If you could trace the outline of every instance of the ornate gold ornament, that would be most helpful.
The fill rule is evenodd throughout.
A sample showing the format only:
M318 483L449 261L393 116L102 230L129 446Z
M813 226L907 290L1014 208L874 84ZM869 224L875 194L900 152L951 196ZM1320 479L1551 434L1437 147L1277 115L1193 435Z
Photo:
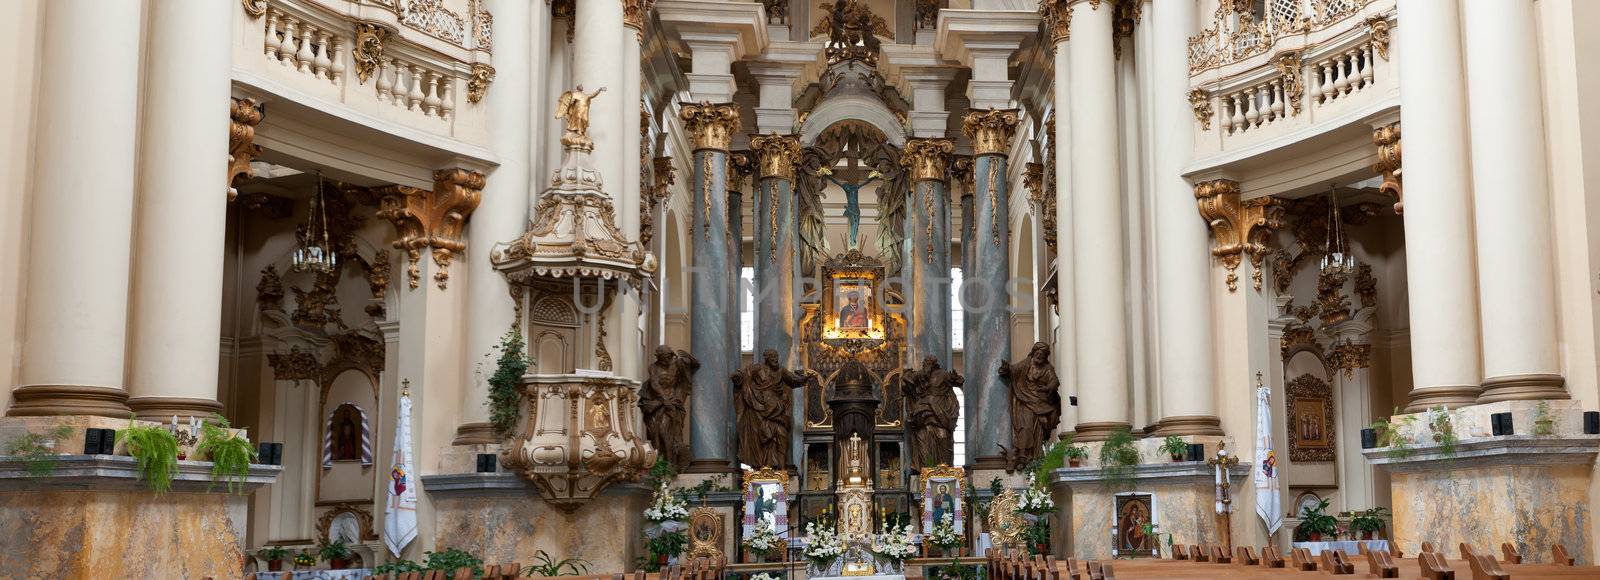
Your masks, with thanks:
M1326 381L1310 374L1303 374L1288 382L1285 388L1286 393L1285 402L1289 424L1288 433L1290 462L1332 462L1336 460L1336 439L1334 435L1336 428L1333 406L1333 389Z
M950 169L952 180L962 186L961 196L973 195L975 188L974 159L972 155L953 155Z
M580 84L573 90L566 91L559 97L555 117L564 120L565 126L561 142L565 148L588 152L593 150L593 142L586 136L590 120L590 102L607 89L603 86L591 93L584 91L584 87Z
M1304 93L1304 85L1302 73L1303 69L1301 53L1297 51L1283 51L1274 61L1274 65L1283 77L1283 86L1284 94L1291 107L1291 115L1298 115L1301 111Z
M1355 276L1355 286L1354 290L1363 308L1371 308L1377 306L1377 282L1372 272L1372 268L1370 264L1363 263L1358 265Z
M1376 128L1373 133L1373 142L1378 148L1378 162L1372 166L1373 171L1382 173L1383 181L1379 188L1380 192L1394 196L1395 200L1393 207L1396 214L1403 214L1403 189L1401 131L1399 122Z
M1070 36L1071 11L1070 6L1071 0L1040 0L1038 10L1046 30L1050 36L1052 46L1068 41Z
M795 169L798 162L801 148L799 138L794 135L780 135L774 132L768 135L754 135L750 137L751 152L756 156L760 178L778 178L793 181L795 176Z
M1322 348L1316 337L1315 329L1303 323L1290 323L1285 329L1280 341L1280 357L1285 361L1289 360L1292 355L1301 350L1307 350L1321 354Z
M352 51L352 57L354 61L359 84L363 84L376 73L382 61L384 50L384 46L389 34L388 30L377 25L369 23L357 23L355 27L356 35Z
M901 164L910 170L913 181L946 181L952 155L956 149L954 143L951 139L935 138L912 138L907 141L901 157Z
M1344 270L1337 268L1324 268L1318 272L1317 285L1317 297L1316 301L1322 323L1325 327L1334 325L1349 319L1350 313L1348 300L1344 292L1344 285L1348 279L1348 274Z
M638 383L621 377L558 375L524 379L522 386L525 425L501 456L504 465L532 483L545 501L565 511L575 510L614 484L638 480L656 459L657 453L644 438L634 390Z
M251 18L258 18L265 14L267 8L267 4L266 0L240 0L244 10Z
M999 110L991 108L985 110L972 109L963 119L963 132L971 141L975 155L1007 155L1019 123L1019 114L1017 109L1009 109Z
M731 197L743 197L738 193L743 190L750 177L754 175L756 170L756 162L751 151L732 151L727 157L726 188Z
M1026 163L1023 175L1023 186L1028 192L1030 213L1037 215L1042 210L1044 203L1044 168L1041 163Z
M846 0L842 2L823 2L818 5L823 16L810 32L811 37L826 35L828 39L824 53L829 65L847 61L860 61L870 66L876 66L880 43L879 38L894 40L894 34L884 19L872 12L869 6L861 0Z
M1280 227L1282 204L1278 199L1269 196L1241 202L1241 191L1236 181L1219 179L1196 184L1195 192L1201 216L1207 221L1215 240L1212 254L1220 259L1228 272L1226 283L1230 292L1237 291L1237 268L1246 252L1250 255L1252 263L1259 272L1271 233Z
M726 517L715 508L704 506L689 509L688 527L689 545L687 555L689 559L705 558L716 560L723 556L722 547Z
M405 251L410 265L408 271L410 288L415 289L420 285L420 273L416 265L424 249L430 249L438 270L433 277L439 289L445 289L448 281L448 269L454 253L465 250L465 242L461 237L464 225L481 200L481 191L485 184L485 177L480 173L459 168L435 170L433 191L399 185L383 187L375 191L379 196L379 209L376 215L390 221L395 227L398 239L392 244L395 248Z
M1369 35L1377 54L1386 61L1389 60L1390 26L1386 14L1376 14L1365 19Z
M479 103L485 96L489 86L493 82L496 72L494 68L488 64L476 63L471 66L471 72L467 82L467 98L470 103Z
M283 312L282 302L285 296L285 289L281 277L276 270L276 266L268 264L261 272L261 277L256 287L257 293L257 308L262 311L274 311Z
M1209 92L1203 89L1196 88L1189 92L1188 97L1190 103L1197 121L1202 124L1202 129L1208 131L1211 129L1212 119L1214 113L1211 102L1211 96Z
M607 298L606 304L600 311L596 325L596 335L594 356L597 363L597 370L610 372L613 368L613 361L605 344L607 335L606 313L615 294L610 294Z
M654 197L660 204L671 198L672 192L671 186L676 183L676 168L672 156L653 157L653 175L654 179L653 188Z
M371 262L366 275L370 290L372 294L373 303L366 307L365 311L374 318L382 318L384 311L383 299L389 285L392 268L388 251L380 249L375 255Z
M1371 364L1372 345L1365 343L1355 343L1347 341L1334 345L1329 354L1329 357L1335 369L1341 370L1347 380L1353 378L1356 369L1370 368Z
M291 381L310 380L315 381L319 380L319 370L321 365L314 354L307 352L301 352L292 347L289 353L267 355L268 366L273 370L273 380Z
M262 110L254 99L247 98L243 99L233 98L230 113L228 182L227 195L230 202L236 201L238 194L237 185L241 179L252 177L250 163L260 153L261 148L253 143L255 128L263 118Z
M761 0L767 20L767 24L788 24L788 13L790 0Z
M1017 511L1021 497L1014 489L1005 489L991 500L988 511L987 519L984 523L985 530L990 534L992 543L999 548L1021 546L1022 533L1027 526Z
M621 0L623 9L623 25L636 31L636 38L642 38L646 19L656 0Z
M680 117L691 136L692 150L697 151L706 149L722 151L728 151L733 136L740 126L740 115L737 104L731 103L712 104L708 102L682 104L679 113Z

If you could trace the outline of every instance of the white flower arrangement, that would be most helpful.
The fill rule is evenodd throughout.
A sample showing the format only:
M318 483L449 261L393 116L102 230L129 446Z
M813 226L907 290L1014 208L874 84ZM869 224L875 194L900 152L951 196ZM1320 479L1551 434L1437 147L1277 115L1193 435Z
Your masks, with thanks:
M945 513L939 520L935 521L927 538L928 543L932 546L942 549L947 550L961 546L964 541L963 535L955 530L953 513Z
M870 550L877 558L898 564L909 558L916 553L917 549L914 543L915 539L910 524L898 526L889 526L884 533L877 535Z
M1032 485L1031 484L1021 492L1016 511L1020 513L1039 516L1047 515L1053 512L1055 507L1052 498L1042 487Z
M648 522L659 523L686 520L688 516L687 505L685 501L680 498L663 482L653 495L652 505L644 511L643 515Z
M745 541L745 545L755 552L763 555L767 555L782 548L784 541L775 531L770 521L763 519L758 522L753 532Z
M806 527L807 543L804 553L805 557L815 568L826 569L838 558L844 553L843 543L832 528L818 525L814 522L807 522Z
M766 572L762 572L751 576L750 580L781 580L781 577L772 575Z

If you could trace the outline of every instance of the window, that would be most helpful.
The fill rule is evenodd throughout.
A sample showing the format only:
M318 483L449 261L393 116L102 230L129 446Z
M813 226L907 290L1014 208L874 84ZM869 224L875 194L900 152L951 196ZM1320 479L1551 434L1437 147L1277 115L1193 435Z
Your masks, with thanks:
M953 465L965 465L965 400L963 388L955 388L954 391L958 401L958 415L953 434Z
M962 271L960 267L951 268L951 323L952 335L951 344L953 350L961 352L964 348L964 317L960 293L962 281Z
M740 298L739 312L740 322L740 351L745 352L752 352L754 348L753 277L753 267L742 267L740 271L740 282L737 291Z

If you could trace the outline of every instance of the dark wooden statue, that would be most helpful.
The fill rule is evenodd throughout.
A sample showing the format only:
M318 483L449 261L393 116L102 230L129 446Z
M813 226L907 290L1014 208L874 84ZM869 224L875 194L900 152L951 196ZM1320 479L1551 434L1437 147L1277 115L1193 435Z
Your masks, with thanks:
M792 403L790 389L803 387L805 383L798 374L780 366L777 351L768 348L763 354L763 361L745 367L733 375L735 407L737 414L738 461L754 468L769 467L784 468L788 463Z
M910 441L910 457L916 467L951 465L954 459L953 436L960 405L954 390L963 386L964 379L954 371L941 368L936 359L930 356L925 358L921 369L904 371L901 386L909 407L908 430Z
M686 404L690 395L692 376L700 366L700 362L687 352L680 350L675 352L670 347L663 345L656 348L655 355L656 359L647 370L647 377L641 388L639 405L643 415L648 439L661 455L678 468L685 467L691 458L685 430L687 409Z
M1050 359L1049 345L1036 341L1026 359L1015 363L1000 365L999 376L1010 384L1010 412L1012 423L1012 448L1007 452L1013 468L1019 468L1040 455L1044 443L1054 430L1060 419L1062 401L1059 391L1060 382Z

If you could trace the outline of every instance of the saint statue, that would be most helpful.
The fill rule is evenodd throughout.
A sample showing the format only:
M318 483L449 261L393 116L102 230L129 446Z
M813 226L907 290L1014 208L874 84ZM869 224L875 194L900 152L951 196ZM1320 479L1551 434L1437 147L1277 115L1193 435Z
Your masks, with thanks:
M656 359L647 370L647 378L641 387L639 405L644 417L648 440L669 462L680 468L686 466L690 458L689 450L685 435L686 402L690 394L692 376L701 363L687 352L680 350L676 351L665 345L660 345L655 352Z
M959 411L959 402L954 390L962 386L965 379L953 371L941 368L934 356L927 356L920 370L907 369L902 375L902 389L909 406L909 428L911 459L917 467L953 464L953 435Z
M871 171L865 181L855 184L843 182L833 177L833 171L827 167L818 169L817 174L838 186L846 193L846 203L844 214L849 223L848 238L848 249L859 248L858 239L861 214L859 200L859 193L860 189L881 178L882 174L875 170Z
M731 376L734 386L738 448L737 458L740 462L755 468L767 467L782 468L786 466L790 439L792 403L790 389L803 387L805 383L801 376L779 365L778 351L768 348L763 354L763 362L747 366Z
M589 121L590 102L607 89L603 87L591 93L586 93L581 83L574 90L570 90L562 94L557 105L556 118L565 119L565 130L561 141L564 146L592 151L593 143L587 136Z
M999 376L1010 383L1010 412L1012 423L1012 447L1010 457L1012 465L1020 467L1040 455L1043 444L1059 422L1062 401L1059 391L1060 382L1050 359L1049 345L1036 341L1025 360L1014 363L1002 363L999 369Z

